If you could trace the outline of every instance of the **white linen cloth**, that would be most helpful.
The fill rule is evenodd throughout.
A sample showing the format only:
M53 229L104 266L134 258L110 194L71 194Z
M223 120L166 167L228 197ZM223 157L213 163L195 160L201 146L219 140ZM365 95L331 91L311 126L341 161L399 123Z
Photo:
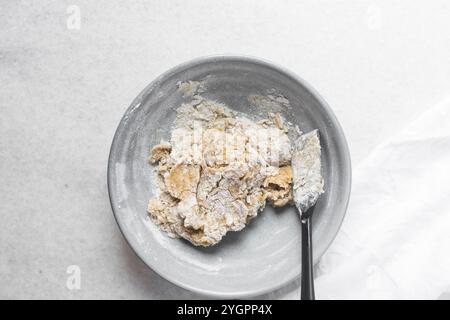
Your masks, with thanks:
M351 200L343 225L337 237L316 268L316 299L436 299L443 293L450 290L450 97L426 112L397 135L376 148L366 160L354 170ZM297 299L299 294L297 289L284 298Z

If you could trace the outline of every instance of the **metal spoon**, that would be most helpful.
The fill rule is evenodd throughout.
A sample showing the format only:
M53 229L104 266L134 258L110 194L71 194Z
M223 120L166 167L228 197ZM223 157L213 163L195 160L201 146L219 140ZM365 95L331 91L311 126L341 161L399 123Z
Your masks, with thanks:
M300 136L295 143L292 156L293 182L293 189L294 201L299 212L302 226L302 261L301 284L301 300L314 300L315 296L314 292L313 271L312 240L311 220L316 202L319 197L323 192L324 181L321 172L321 150L318 130L314 130L306 134Z

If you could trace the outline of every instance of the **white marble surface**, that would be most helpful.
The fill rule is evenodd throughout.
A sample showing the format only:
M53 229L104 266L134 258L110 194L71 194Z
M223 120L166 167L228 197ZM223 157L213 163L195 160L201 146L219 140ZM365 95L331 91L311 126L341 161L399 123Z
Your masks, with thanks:
M0 7L0 298L143 298L199 298L193 294L169 283L147 268L131 251L119 232L111 212L106 186L106 165L110 144L116 127L125 109L142 88L163 71L179 63L198 56L225 53L253 55L274 61L296 72L312 84L332 106L346 132L355 166L377 145L448 94L450 79L450 4L446 1L286 1L188 1L57 1L3 1ZM68 290L66 267L76 264L81 270L81 289ZM78 30L71 15L78 8L82 19ZM274 293L266 297L283 297L282 293Z

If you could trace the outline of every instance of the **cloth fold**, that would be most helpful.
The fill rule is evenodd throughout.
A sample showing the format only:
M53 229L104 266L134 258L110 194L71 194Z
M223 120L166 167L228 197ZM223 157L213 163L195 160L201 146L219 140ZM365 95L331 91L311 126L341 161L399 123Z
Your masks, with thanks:
M322 258L317 268L316 291L317 299L435 299L450 288L450 96L414 121L401 132L376 148L371 154L354 172L352 194L348 211L342 227L335 241Z
M450 289L450 96L436 106L426 112L398 134L374 149L370 156L354 171L352 193L348 211L339 234L321 260L316 269L316 299L435 299ZM300 291L296 290L284 298L297 299Z

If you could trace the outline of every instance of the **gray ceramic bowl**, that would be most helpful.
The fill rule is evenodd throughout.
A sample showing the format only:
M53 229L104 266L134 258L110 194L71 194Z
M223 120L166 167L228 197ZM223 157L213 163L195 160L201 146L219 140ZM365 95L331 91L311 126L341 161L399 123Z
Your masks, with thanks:
M331 243L339 230L348 204L351 182L351 167L348 147L342 130L332 111L321 97L304 81L290 72L267 62L251 58L231 56L218 56L198 59L173 68L148 85L131 104L120 122L112 144L108 166L108 184L111 203L116 219L124 236L137 254L147 265L163 277L180 286L196 292L216 297L239 298L265 293L281 287L299 277L301 269L301 228L298 215L294 206L275 210L269 206L242 231L228 233L219 245L207 248L195 247L185 240L169 238L149 221L146 210L148 200L155 192L151 182L152 169L147 160L150 147L159 142L161 138L168 138L176 107L186 99L177 89L177 81L206 80L205 96L225 103L233 109L249 114L258 114L261 110L248 102L249 95L265 95L276 92L290 100L291 107L280 110L286 119L297 125L304 131L316 128L320 130L323 153L322 159L326 191L321 197L316 207L313 222L314 259L316 263Z

